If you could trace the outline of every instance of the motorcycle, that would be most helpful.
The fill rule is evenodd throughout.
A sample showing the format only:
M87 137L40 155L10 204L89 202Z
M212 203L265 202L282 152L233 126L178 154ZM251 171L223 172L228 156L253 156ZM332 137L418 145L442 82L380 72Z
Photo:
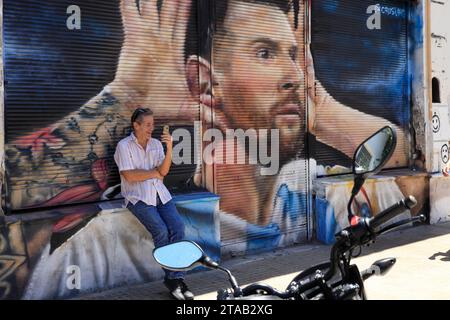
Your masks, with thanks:
M380 235L404 225L425 220L423 215L402 220L386 225L391 220L407 209L412 208L418 203L413 196L409 196L370 218L356 216L352 211L352 202L368 177L379 172L388 161L394 152L397 140L395 132L391 127L386 126L365 140L356 150L354 154L352 167L354 176L354 184L347 207L348 213L349 226L339 232L335 236L336 240L331 250L329 261L311 267L301 272L291 281L286 290L282 291L262 283L253 283L241 289L231 271L221 266L206 255L200 246L194 242L184 240L154 249L153 255L158 264L167 269L175 271L187 271L200 265L209 268L221 270L227 274L232 288L217 290L217 300L319 300L323 299L338 300L367 300L364 281L375 275L385 275L396 262L396 258L387 258L376 261L367 269L360 272L357 266L351 263L355 250L375 242L376 238Z

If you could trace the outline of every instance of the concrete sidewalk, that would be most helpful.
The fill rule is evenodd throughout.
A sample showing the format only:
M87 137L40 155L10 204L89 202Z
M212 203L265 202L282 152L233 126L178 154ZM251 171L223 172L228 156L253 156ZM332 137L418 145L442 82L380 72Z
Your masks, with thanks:
M373 277L365 282L368 299L390 300L405 299L450 299L450 223L436 225L424 225L405 229L380 236L375 244L364 248L361 256L352 260L362 270L370 266L372 262L382 258L391 257L397 257L397 263L385 277ZM234 258L223 262L222 265L230 269L241 286L256 282L263 282L282 290L286 288L290 281L298 272L320 262L327 261L331 246L315 243L300 245L267 253L251 256ZM139 285L123 287L79 297L76 299L106 299L110 300L125 299L154 300L171 299L162 281L157 281ZM187 276L186 281L190 288L196 295L196 300L214 300L216 296L216 289L230 286L225 273L215 270L194 273Z

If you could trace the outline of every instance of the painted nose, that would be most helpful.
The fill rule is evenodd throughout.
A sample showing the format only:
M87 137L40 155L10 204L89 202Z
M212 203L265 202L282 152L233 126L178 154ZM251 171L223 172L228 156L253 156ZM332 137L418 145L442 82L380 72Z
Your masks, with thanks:
M297 91L300 87L301 78L302 74L297 65L296 62L289 59L285 64L283 69L284 73L284 76L279 84L279 88L280 92L290 92Z

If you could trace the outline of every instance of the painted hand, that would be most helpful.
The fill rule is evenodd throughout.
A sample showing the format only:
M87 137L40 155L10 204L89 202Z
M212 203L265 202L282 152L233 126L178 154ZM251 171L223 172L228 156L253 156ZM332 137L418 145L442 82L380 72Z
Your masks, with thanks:
M186 121L194 119L199 104L192 100L187 87L184 68L184 50L187 26L189 19L191 0L181 0L163 1L159 9L158 6L160 1L154 0L139 1L121 0L121 10L125 37L114 82L110 85L116 90L121 91L137 103L151 106L158 120L163 119Z

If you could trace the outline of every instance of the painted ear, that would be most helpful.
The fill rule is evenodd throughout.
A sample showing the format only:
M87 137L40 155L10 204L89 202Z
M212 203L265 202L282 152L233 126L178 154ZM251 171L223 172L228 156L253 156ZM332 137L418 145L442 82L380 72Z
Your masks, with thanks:
M216 85L215 81L215 77L210 65L209 62L202 58L197 56L190 56L186 64L186 78L189 89L191 94L194 99L199 99L201 103L211 108L215 108L217 103L216 99L213 95L212 84Z

